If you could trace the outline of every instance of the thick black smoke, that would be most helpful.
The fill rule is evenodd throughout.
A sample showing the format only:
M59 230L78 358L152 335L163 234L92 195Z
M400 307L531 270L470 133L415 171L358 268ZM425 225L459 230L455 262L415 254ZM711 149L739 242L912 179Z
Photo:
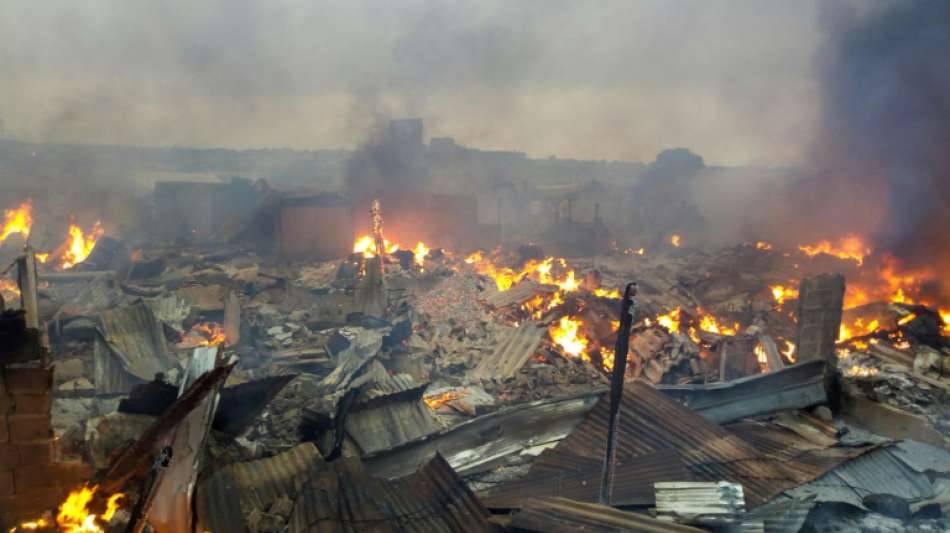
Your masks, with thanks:
M828 194L812 194L817 203L859 219L871 212L878 220L871 236L876 247L909 262L911 266L938 265L950 266L950 89L950 1L932 0L878 4L862 15L833 3L821 16L828 36L818 62L824 121L817 145L817 180ZM848 196L870 201L868 205L848 205ZM876 200L884 203L878 213L870 202Z

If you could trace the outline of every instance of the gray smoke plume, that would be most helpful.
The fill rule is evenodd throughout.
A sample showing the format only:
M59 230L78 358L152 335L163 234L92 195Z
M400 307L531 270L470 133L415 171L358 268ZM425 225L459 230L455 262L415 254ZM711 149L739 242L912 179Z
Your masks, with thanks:
M950 267L950 69L946 63L950 44L950 1L931 0L914 2L886 2L860 13L836 3L827 5L821 17L828 38L821 51L818 65L823 104L822 125L816 148L816 176L809 197L815 204L818 221L838 223L876 217L871 237L877 248L899 257L910 266Z

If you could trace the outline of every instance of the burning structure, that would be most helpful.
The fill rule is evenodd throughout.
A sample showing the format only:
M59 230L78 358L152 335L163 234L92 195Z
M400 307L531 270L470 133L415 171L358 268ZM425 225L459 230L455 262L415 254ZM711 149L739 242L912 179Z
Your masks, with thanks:
M930 29L946 9L898 6L893 17L869 18L827 43L822 70L827 135L840 143L793 179L743 185L764 193L741 226L725 231L704 194L726 171L686 149L663 150L651 164L533 158L519 152L475 150L444 136L425 141L426 123L417 118L388 121L353 152L300 155L247 153L228 163L226 151L188 151L188 170L220 169L221 179L181 172L133 198L135 217L112 220L112 210L59 209L39 191L7 190L0 231L0 337L0 528L9 531L303 532L320 531L787 531L866 530L947 531L950 527L950 300L947 285L945 190L927 185L947 169L942 114L862 113L856 77L920 76L928 64L902 70L920 40L941 39L936 33L907 31L910 20ZM871 170L868 189L896 189L880 225L857 215L841 222L833 205L851 205L839 195ZM851 131L854 115L921 141L884 150L874 134ZM873 102L893 103L923 96L901 83L885 84ZM292 161L265 179L234 178L236 170L273 168L283 156ZM129 148L153 170L166 151ZM290 167L312 170L321 178L284 180ZM925 216L901 216L908 201L917 199ZM15 145L17 168L29 168L22 144ZM770 205L772 195L795 206Z

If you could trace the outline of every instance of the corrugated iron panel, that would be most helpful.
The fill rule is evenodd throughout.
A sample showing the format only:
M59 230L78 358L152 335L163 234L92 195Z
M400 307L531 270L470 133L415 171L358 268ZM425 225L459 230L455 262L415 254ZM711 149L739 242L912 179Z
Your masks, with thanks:
M602 477L602 462L575 456L575 465L558 470L543 470L537 473L535 468L525 477L478 494L487 507L495 509L509 509L521 507L527 499L535 497L566 497L577 501L596 502L599 498L599 490ZM612 505L653 505L655 494L653 480L685 481L692 478L679 455L672 449L632 458L617 459L611 501ZM570 463L571 459L559 453L559 463ZM553 451L547 449L540 457Z
M867 452L874 447L840 448L821 448L791 431L773 425L761 428L743 427L745 434L754 435L755 445L698 415L641 380L626 384L621 403L621 421L617 435L618 457L634 457L669 449L678 451L695 481L727 481L743 485L748 508L753 508L766 502L777 494L814 479L842 462ZM602 399L583 422L554 449L560 452L595 459L602 458L608 423L608 404ZM651 481L670 481L664 478Z
M482 358L469 375L477 379L492 379L503 380L511 378L519 371L535 352L546 330L538 326L537 322L527 321L516 328L511 328L503 334L496 337L497 346L493 353L487 357Z
M798 533L802 528L814 504L814 498L797 499L780 497L746 514L743 518L743 525L750 522L763 524L766 533Z
M426 462L436 453L442 454L453 468L464 475L489 467L494 462L514 453L518 453L528 446L538 446L558 441L563 438L577 426L601 396L600 391L567 397L542 400L508 407L467 421L389 450L363 457L372 472L376 475L392 478L407 475Z
M356 460L339 460L314 470L300 488L288 529L292 533L387 531L426 532L464 532L495 531L487 519L489 514L443 458L438 455L416 473L403 479L389 481L370 477Z
M345 423L346 432L358 445L364 454L376 453L440 430L443 426L424 402L420 399L401 399L375 407L353 411L346 416Z
M108 346L126 372L142 380L151 381L157 373L164 372L176 363L169 355L162 327L146 304L140 299L129 305L102 312L99 316L102 335Z
M217 532L246 531L244 515L252 509L266 509L276 500L281 497L293 498L295 494L295 485L306 476L309 470L321 462L320 453L312 443L304 443L276 456L244 463L232 464L214 472L198 485L195 502L198 520L196 530Z
M514 516L510 523L510 527L522 530L548 533L553 532L578 531L603 533L614 532L659 533L665 532L680 533L698 533L702 530L687 526L660 520L641 514L623 511L607 506L591 503L579 502L564 498L548 498L528 500L521 511Z
M632 457L665 449L687 450L699 447L707 442L729 436L729 432L677 403L645 382L639 380L626 384L621 402L621 421L617 435L617 456ZM603 456L609 420L609 402L604 396L582 424L558 445L559 449L577 455L598 458Z
M917 472L931 472L943 474L950 473L950 451L929 444L908 440L904 440L889 448L890 453Z
M933 487L925 474L914 471L893 455L888 448L881 448L835 468L832 472L850 486L856 489L861 497L871 494L889 494L910 500L931 499L934 495Z

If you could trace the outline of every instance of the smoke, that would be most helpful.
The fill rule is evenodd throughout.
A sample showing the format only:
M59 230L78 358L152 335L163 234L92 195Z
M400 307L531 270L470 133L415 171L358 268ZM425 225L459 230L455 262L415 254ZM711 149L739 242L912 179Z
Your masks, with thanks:
M815 177L800 184L799 189L812 204L807 211L821 223L866 234L868 227L876 248L900 258L912 267L950 266L950 107L950 72L946 59L950 44L950 3L938 0L876 3L862 12L845 4L828 4L820 17L827 34L817 64L823 105L821 126L815 144ZM950 281L944 289L950 295Z
M763 161L786 163L796 160L812 114L808 59L816 43L812 2L736 1L730 10L699 0L681 2L608 0L592 3L535 0L466 2L357 0L236 0L136 2L105 0L89 5L66 1L0 0L0 112L8 135L31 141L237 148L286 147L302 149L355 147L365 142L379 117L422 116L432 136L453 136L462 144L489 149L528 151L529 155L649 161L666 146L687 146L715 164Z

